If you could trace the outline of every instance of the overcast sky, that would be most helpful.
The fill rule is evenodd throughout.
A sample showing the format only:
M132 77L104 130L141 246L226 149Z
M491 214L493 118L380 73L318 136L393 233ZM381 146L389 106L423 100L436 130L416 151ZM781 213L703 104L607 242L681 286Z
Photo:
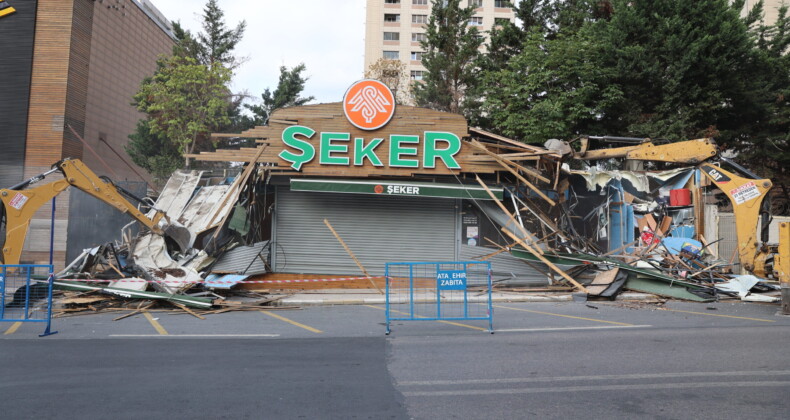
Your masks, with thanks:
M362 78L363 73L365 16L365 0L218 0L219 7L225 12L225 21L228 27L235 28L238 22L245 20L247 25L243 40L236 48L236 55L248 59L234 75L233 90L238 92L245 89L259 104L261 95L265 88L275 89L279 76L279 67L283 65L291 67L303 62L306 66L306 73L309 77L304 94L316 96L316 103L341 101L343 95L352 82ZM150 0L169 20L180 21L183 26L195 33L201 30L201 15L207 0Z

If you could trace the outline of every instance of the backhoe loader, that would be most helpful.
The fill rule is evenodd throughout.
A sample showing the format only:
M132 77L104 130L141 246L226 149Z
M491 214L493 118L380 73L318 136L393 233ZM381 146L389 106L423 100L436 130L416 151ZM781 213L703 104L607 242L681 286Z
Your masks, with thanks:
M779 247L767 245L767 228L769 221L769 212L764 200L773 185L769 179L763 179L735 162L720 155L717 145L712 138L706 138L656 145L649 139L614 137L590 137L581 138L581 151L574 154L574 158L582 160L596 160L612 158L622 158L645 161L656 161L694 165L718 188L726 195L732 204L736 225L739 261L743 269L765 279L770 274L780 281L782 292L782 312L790 316L790 223L780 223ZM589 139L618 142L635 143L630 146L606 149L588 150ZM721 163L727 164L746 176L742 177L722 168ZM764 228L762 234L757 234L760 218ZM768 263L773 258L773 271ZM698 215L703 210L697 205ZM694 203L700 203L700 195Z
M123 195L142 201L121 188L116 186L108 179L97 175L78 159L64 159L53 165L52 169L7 189L0 189L0 226L5 225L5 235L0 254L0 264L12 265L19 264L21 254L31 221L36 211L46 203L71 186L76 188L114 207L123 213L128 214L156 234L163 235L169 238L183 251L190 234L183 227L171 222L164 212L153 209L150 217L143 213L126 199ZM56 172L61 172L64 178L47 184L30 187Z

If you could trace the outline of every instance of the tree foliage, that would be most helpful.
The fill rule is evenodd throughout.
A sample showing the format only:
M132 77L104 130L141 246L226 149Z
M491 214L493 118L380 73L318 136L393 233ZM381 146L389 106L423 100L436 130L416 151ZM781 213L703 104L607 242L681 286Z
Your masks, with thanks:
M273 92L268 88L262 93L262 105L245 105L253 114L252 125L267 125L271 114L277 109L295 106L301 106L315 99L313 96L305 97L301 97L305 84L308 79L302 75L306 68L303 63L289 69L285 66L280 66L280 75L277 87Z
M432 9L426 28L426 40L420 43L423 49L422 64L428 70L422 81L414 83L413 90L417 104L428 108L462 114L474 100L472 96L477 76L475 70L483 39L477 28L469 25L470 19L474 15L475 7L460 7L461 0L435 0L432 4Z
M715 137L721 148L737 151L740 159L760 173L790 181L786 168L790 161L790 102L790 59L787 52L790 41L790 24L786 6L780 7L776 24L764 24L762 1L744 11L745 0L612 0L596 1L574 0L522 0L515 9L522 25L508 24L492 31L488 53L478 61L480 82L475 95L482 98L480 107L474 109L475 122L486 128L529 142L542 142L551 137L571 138L579 134L606 134L661 138L676 141L705 136Z
M208 0L203 12L202 32L198 34L198 41L197 58L200 63L208 66L219 63L232 69L236 67L239 63L237 58L233 53L236 46L242 39L246 26L246 22L242 21L233 29L229 29L224 21L224 13L219 7L216 0Z
M138 121L135 132L129 135L130 142L125 146L125 150L131 158L133 162L153 175L157 182L165 181L172 173L177 168L181 167L183 160L177 148L163 136L151 133L148 119L142 119Z
M216 0L207 0L202 17L203 31L196 35L185 29L177 22L173 22L173 31L176 41L170 56L160 58L154 75L143 80L139 90L134 97L133 105L147 116L138 123L135 133L131 134L127 152L137 164L160 178L164 178L181 166L183 161L174 158L174 154L193 153L214 148L210 138L210 133L238 127L247 128L251 125L248 118L240 112L243 95L233 95L229 88L233 69L241 63L232 52L243 36L246 25L242 20L234 29L228 29L223 20L224 12L219 8Z
M366 78L379 80L387 86L392 92L395 99L398 104L411 104L412 100L409 82L410 76L407 72L406 64L400 60L381 58L370 65L365 74Z
M134 99L139 111L146 113L149 117L148 123L152 134L165 136L181 153L194 153L199 142L206 142L211 132L219 126L230 122L227 112L228 102L226 85L231 81L231 70L218 63L208 66L200 64L193 58L189 57L172 56L162 61L162 66L149 82L143 84Z

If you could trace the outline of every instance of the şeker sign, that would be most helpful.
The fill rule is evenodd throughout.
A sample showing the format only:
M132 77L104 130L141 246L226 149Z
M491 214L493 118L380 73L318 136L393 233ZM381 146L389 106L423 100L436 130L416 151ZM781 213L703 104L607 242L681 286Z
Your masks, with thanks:
M305 163L313 161L318 156L319 165L363 166L367 163L375 167L410 168L435 168L439 162L449 169L462 169L455 157L460 151L462 146L461 139L453 133L444 131L424 131L422 136L411 134L389 134L388 145L384 146L385 138L375 137L368 139L361 137L354 137L348 132L320 132L304 125L293 125L282 131L282 141L288 148L279 154L280 158L291 163L292 168L299 171ZM344 115L353 126L366 131L375 131L386 125L393 118L396 106L394 96L389 88L379 81L367 79L357 82L349 88L344 97L343 104ZM377 150L381 148L387 148L387 159L383 161ZM314 141L317 137L318 141L317 147Z
M267 126L259 126L241 133L240 137L255 138L260 147L235 150L220 150L189 156L204 161L250 161L257 157L257 162L265 164L276 174L299 173L306 176L328 177L379 178L383 176L410 177L416 175L457 175L463 172L481 174L498 172L503 168L489 157L463 140L469 136L467 122L461 115L404 105L397 105L391 91L380 81L366 79L356 82L347 90L342 102L277 109L271 116Z

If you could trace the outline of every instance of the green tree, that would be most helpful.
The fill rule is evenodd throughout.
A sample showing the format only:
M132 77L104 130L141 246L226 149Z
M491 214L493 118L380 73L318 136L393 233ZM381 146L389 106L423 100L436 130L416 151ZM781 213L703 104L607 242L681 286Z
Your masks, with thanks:
M609 2L578 0L522 0L514 10L521 25L508 23L492 31L488 53L479 60L480 73L476 96L482 98L480 105L472 111L472 123L529 142L541 143L552 137L564 138L573 133L596 126L600 121L606 109L622 97L619 89L609 84L613 71L600 65L602 50L592 26L597 21L609 18L611 10Z
M177 41L173 47L172 55L177 55L198 58L201 47L197 40L190 31L181 26L180 22L172 21L173 32Z
M482 77L482 84L488 87L480 111L485 115L491 130L531 143L542 143L551 138L566 138L569 134L590 130L597 126L608 108L622 100L622 93L617 86L608 82L616 75L613 69L601 68L593 58L601 47L589 28L570 35L558 34L554 39L546 40L541 33L535 33L525 42L523 51L509 60L504 68L496 71L486 71Z
M135 132L129 135L130 142L125 146L125 150L135 164L146 170L152 174L157 182L161 182L165 180L176 170L182 166L183 160L177 148L163 136L151 133L148 119L142 119L138 121Z
M428 72L422 81L414 83L413 90L416 102L419 106L456 113L463 113L474 101L470 94L474 91L476 79L475 67L476 60L480 54L479 50L483 42L482 36L475 27L468 25L475 11L474 7L461 7L460 0L434 0L432 6L431 14L426 27L426 40L421 42L423 50L422 63Z
M691 2L679 0L614 0L615 12L608 24L599 26L599 35L606 49L604 66L615 69L618 76L611 81L623 90L624 100L606 116L610 128L621 133L678 140L713 134L726 143L746 128L747 122L757 120L766 109L759 96L762 70L754 38L749 32L747 23L741 16L741 5L731 5L728 0L704 0Z
M305 97L301 97L305 84L308 79L302 75L306 68L303 63L294 67L289 70L286 66L281 66L279 79L277 87L273 92L268 88L262 93L262 105L245 105L253 114L253 125L267 125L271 114L277 109L295 106L301 106L315 99L313 96Z
M246 26L246 22L242 21L233 29L229 29L224 21L224 13L219 7L216 0L208 0L204 9L202 17L203 21L202 25L203 31L198 34L198 44L197 57L200 63L207 65L212 65L216 63L220 63L232 69L236 67L240 64L238 59L233 53L236 46L242 39Z
M160 178L166 177L181 166L180 159L174 159L174 154L191 153L214 148L210 138L210 132L243 130L252 126L250 118L240 112L244 95L233 95L228 86L234 69L241 63L232 53L243 35L246 25L242 20L234 29L228 29L224 21L224 12L219 8L216 0L208 0L203 11L202 33L195 35L181 26L179 22L172 22L176 42L170 57L164 57L158 60L158 68L154 75L143 80L139 91L134 97L133 105L140 111L146 113L146 117L138 123L135 133L131 134L127 152L137 164Z
M138 110L148 115L150 132L155 135L162 135L175 145L180 153L194 153L198 144L208 142L210 134L219 126L230 123L227 111L228 101L228 91L226 87L231 78L231 70L218 63L208 66L197 63L194 58L188 57L173 56L163 60L159 70L148 83L144 83L134 98Z

